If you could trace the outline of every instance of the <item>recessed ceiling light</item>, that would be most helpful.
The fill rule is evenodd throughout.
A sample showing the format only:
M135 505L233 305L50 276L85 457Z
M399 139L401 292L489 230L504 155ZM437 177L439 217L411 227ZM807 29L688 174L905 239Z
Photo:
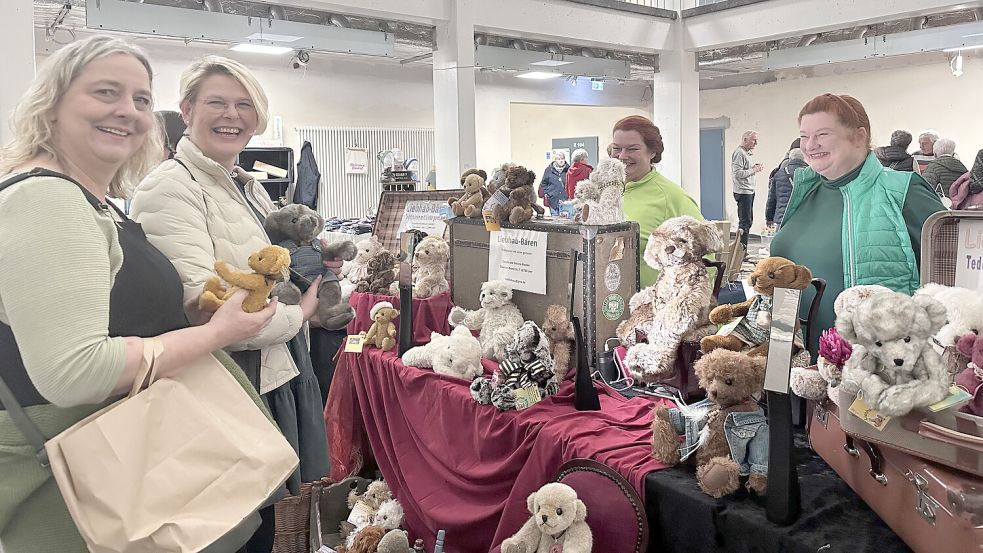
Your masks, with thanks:
M302 36L288 35L283 35L257 32L245 37L245 39L250 40L273 42L294 42L303 38Z
M535 66L555 67L562 66L572 64L573 62L566 61L552 60L545 60L541 61L535 62L528 64Z
M517 75L518 78L531 79L541 80L557 78L564 75L560 73L540 72L534 71Z
M265 44L245 43L241 43L233 46L229 49L232 50L241 52L258 53L277 55L281 55L293 51L293 48L282 46L277 46Z

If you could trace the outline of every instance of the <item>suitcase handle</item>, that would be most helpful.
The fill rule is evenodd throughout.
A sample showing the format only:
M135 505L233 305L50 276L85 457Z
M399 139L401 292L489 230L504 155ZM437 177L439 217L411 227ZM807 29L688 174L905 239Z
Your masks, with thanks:
M883 486L887 485L888 481L887 477L884 473L883 468L883 458L876 446L865 441L861 440L860 443L862 449L867 456L870 462L870 468L868 472L871 477Z
M938 441L960 447L965 447L983 454L983 438L978 437L967 434L927 421L920 421L918 428L918 435L928 439Z

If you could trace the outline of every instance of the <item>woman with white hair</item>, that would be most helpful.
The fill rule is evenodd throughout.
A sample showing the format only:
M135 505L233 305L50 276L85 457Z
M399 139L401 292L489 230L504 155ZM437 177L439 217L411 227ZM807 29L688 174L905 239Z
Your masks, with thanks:
M213 265L218 259L240 269L247 269L250 254L272 243L264 229L265 217L276 208L260 182L234 164L252 136L264 132L269 118L268 97L250 71L237 61L217 56L206 56L187 67L180 79L180 110L188 127L173 159L163 163L140 183L132 204L133 217L141 223L150 240L170 259L183 281L185 299L194 302L201 294L205 281L214 274ZM301 481L316 481L328 473L327 449L321 397L302 327L315 311L320 277L308 288L299 305L279 304L268 326L227 348L261 394L286 437L301 457L299 471L288 479L288 489L298 495ZM272 508L261 511L265 525L248 551L269 551L272 546Z
M269 322L278 305L275 301L256 314L242 312L243 293L237 294L201 326L190 326L183 304L181 281L170 262L147 241L141 229L106 199L125 197L127 185L143 176L161 158L162 140L153 110L152 69L144 53L127 43L110 37L97 36L60 48L40 70L12 116L14 138L0 154L0 198L0 374L16 401L45 438L51 438L129 391L148 351L152 355L157 343L164 345L156 362L158 377L174 376L193 359L213 352L261 405L241 371L220 349L255 334ZM50 474L9 414L14 402L8 402L0 414L0 549L7 553L88 551Z
M936 158L929 163L922 172L922 176L940 197L949 197L949 189L953 182L968 171L965 165L958 159L954 157L955 142L947 138L940 138L934 144L933 150Z
M588 179L594 168L588 164L589 153L584 148L578 148L573 153L571 157L572 166L568 169L565 179L565 192L567 198L574 198L577 182Z

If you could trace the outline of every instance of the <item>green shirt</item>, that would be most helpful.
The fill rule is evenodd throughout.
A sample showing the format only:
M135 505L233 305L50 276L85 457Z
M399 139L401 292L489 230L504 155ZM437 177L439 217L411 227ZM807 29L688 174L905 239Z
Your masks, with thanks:
M703 217L696 202L679 186L654 169L639 181L627 182L624 197L624 211L627 219L638 222L640 229L640 240L639 259L641 280L639 285L644 288L655 283L658 273L644 262L643 256L650 234L667 219L684 215L688 215L702 221Z
M842 196L838 189L856 179L862 168L863 164L839 179L830 181L824 178L813 194L803 199L796 216L786 218L771 244L770 255L789 259L810 269L814 277L820 277L826 279L826 288L819 307L814 333L810 337L809 349L815 355L818 350L818 335L835 324L834 301L843 290L844 270L841 247L842 221L844 205ZM917 263L920 263L921 229L926 219L932 214L942 209L938 197L931 188L919 175L912 173L902 212ZM814 289L810 287L803 293L800 305L801 314L805 317L814 295Z

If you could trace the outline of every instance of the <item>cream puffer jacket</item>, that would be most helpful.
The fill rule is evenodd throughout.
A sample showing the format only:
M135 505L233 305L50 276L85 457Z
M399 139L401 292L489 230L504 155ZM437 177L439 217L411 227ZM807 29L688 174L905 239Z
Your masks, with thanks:
M206 280L214 274L215 260L223 260L236 269L249 272L248 256L271 243L253 208L265 216L276 209L262 185L240 168L234 170L235 178L244 184L245 196L233 182L232 177L221 165L204 155L186 136L179 142L175 158L183 163L186 168L174 160L165 161L145 178L134 192L130 216L141 225L148 238L174 265L182 280L185 301L197 301ZM228 347L230 351L261 350L260 394L266 393L289 381L299 373L286 345L300 330L303 324L303 315L300 306L279 304L276 313L268 326L256 336Z

